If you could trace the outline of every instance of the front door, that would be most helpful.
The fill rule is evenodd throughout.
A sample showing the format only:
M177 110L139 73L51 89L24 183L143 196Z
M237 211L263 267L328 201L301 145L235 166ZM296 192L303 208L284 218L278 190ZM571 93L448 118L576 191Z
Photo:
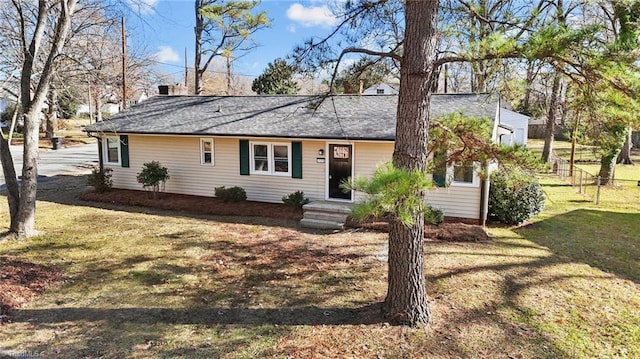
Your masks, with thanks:
M350 191L345 192L340 188L340 184L348 179L352 174L352 160L353 156L352 145L344 144L329 144L328 185L328 195L329 199L352 200L352 192Z

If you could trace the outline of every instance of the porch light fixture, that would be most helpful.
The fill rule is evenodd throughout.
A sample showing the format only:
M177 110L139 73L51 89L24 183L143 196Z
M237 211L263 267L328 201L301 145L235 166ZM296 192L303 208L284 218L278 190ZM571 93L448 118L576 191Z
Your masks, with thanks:
M318 152L318 156L324 156L324 149L319 149Z

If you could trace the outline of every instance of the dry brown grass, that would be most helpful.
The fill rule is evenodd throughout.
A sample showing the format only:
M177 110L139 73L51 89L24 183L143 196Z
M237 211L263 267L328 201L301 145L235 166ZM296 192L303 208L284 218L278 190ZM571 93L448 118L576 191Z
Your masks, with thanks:
M433 324L424 330L389 326L380 315L379 304L384 299L386 284L386 264L381 260L387 235L358 229L337 233L319 233L299 230L294 222L255 218L197 216L133 207L88 207L71 196L45 190L38 208L38 225L45 234L24 242L7 242L0 244L0 255L63 269L68 281L50 290L15 314L12 323L0 327L0 349L6 353L33 352L45 357L162 358L516 358L632 358L640 356L640 287L627 269L602 262L588 263L573 252L539 242L546 222L560 213L544 217L538 226L516 232L508 228L492 228L493 241L474 243L428 241L425 250L429 298L433 316ZM623 234L639 242L637 232ZM6 221L6 208L1 217Z

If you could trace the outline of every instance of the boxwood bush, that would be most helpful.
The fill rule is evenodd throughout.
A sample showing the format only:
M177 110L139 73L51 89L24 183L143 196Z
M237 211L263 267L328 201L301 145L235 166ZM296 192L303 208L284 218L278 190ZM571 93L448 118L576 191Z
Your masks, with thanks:
M224 186L220 187L216 187L214 190L215 196L221 199L225 202L236 202L245 201L247 198L246 192L243 188L236 186L227 188Z
M507 224L519 224L539 213L544 209L544 203L545 199L542 187L537 181L535 177L518 170L510 169L508 171L504 170L494 171L491 176L489 200L489 214L491 218Z

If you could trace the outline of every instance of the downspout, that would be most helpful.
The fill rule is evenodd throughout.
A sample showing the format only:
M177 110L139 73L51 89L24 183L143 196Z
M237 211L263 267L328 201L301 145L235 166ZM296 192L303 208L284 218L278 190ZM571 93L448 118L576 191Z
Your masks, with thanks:
M483 164L485 174L480 177L480 196L479 217L478 224L484 227L486 225L487 213L486 208L489 207L484 204L487 202L487 195L488 181L487 179L489 175L489 170L488 165L485 161Z

